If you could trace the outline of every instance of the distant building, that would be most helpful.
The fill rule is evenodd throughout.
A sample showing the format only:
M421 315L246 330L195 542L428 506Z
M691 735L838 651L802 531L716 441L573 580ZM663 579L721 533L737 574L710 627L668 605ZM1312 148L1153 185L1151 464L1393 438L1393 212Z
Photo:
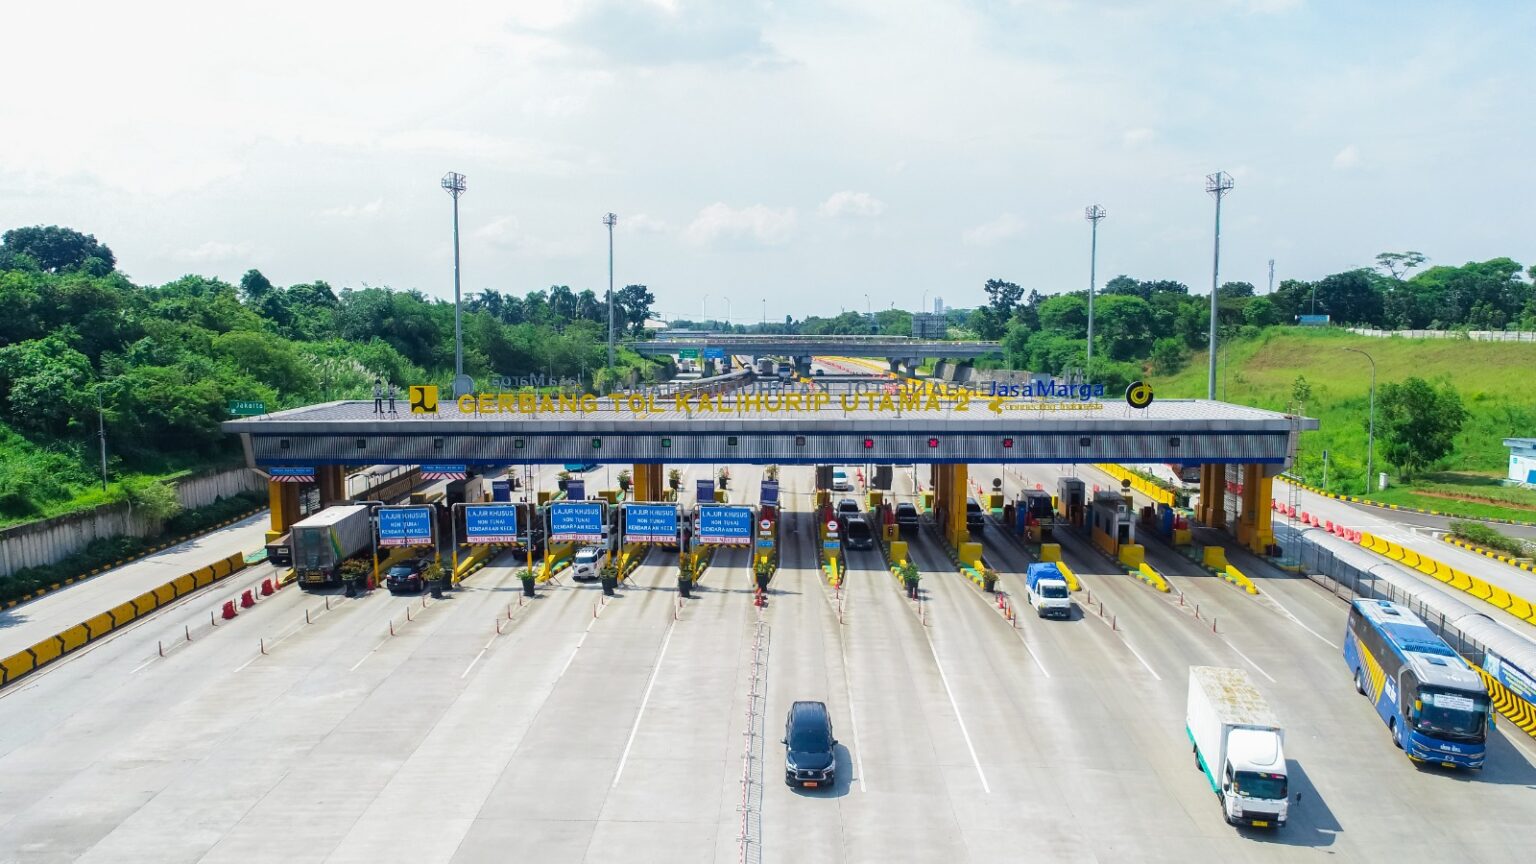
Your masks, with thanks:
M1503 441L1504 445L1510 449L1510 459L1507 479L1514 483L1530 486L1536 486L1536 438L1510 438Z
M942 297L936 297L934 298L933 309L933 314L941 315L946 311Z
M941 314L917 313L912 316L912 336L919 338L942 339L947 333L947 323Z

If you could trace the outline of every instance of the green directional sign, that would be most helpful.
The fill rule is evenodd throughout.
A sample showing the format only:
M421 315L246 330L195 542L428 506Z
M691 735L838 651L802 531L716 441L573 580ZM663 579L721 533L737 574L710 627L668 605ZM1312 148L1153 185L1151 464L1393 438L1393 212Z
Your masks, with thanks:
M696 348L678 348L678 355L679 359L691 359L695 360L699 359L699 350Z
M232 416L252 416L261 415L266 413L264 403L260 401L250 400L237 400L229 402L229 410Z

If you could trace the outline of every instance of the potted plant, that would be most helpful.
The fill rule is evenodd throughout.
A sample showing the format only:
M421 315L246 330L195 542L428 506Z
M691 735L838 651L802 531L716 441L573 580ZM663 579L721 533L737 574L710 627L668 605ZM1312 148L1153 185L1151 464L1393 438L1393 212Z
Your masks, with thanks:
M431 598L438 599L442 597L443 584L445 571L439 562L433 561L422 571L422 577L428 586Z
M568 485L570 478L570 474L567 470L562 470L557 473L557 485L560 491L563 492L567 491Z
M520 568L516 575L522 585L523 595L530 598L535 597L536 579L536 573L531 568Z
M921 576L915 563L908 560L898 565L897 573L904 585L910 599L918 599L918 587Z
M669 470L668 475L668 486L675 492L680 489L682 481L681 470L674 468Z
M351 597L357 596L359 583L363 583L370 568L370 564L358 559L348 559L341 564L339 570L340 577L344 584L346 596Z
M983 569L982 572L984 592L994 593L998 579L996 572L990 569Z
M767 559L758 561L755 569L756 585L758 590L766 593L774 570L772 561Z
M678 589L680 596L686 599L691 597L691 591L698 571L691 565L684 563L680 568L678 580Z
M730 477L729 469L722 467L719 471L717 479L718 481L718 488L723 490L729 488L728 484Z
M619 580L619 573L617 564L611 562L604 566L600 573L600 577L602 589L605 596L613 596Z
M624 469L619 472L617 476L617 482L621 491L627 494L631 488L632 482L632 473L630 469Z

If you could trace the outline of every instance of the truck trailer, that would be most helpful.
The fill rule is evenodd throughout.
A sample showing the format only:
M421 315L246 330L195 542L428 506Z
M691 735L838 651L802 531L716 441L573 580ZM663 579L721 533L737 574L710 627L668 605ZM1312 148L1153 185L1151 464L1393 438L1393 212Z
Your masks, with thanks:
M1222 806L1227 823L1261 827L1283 828L1288 816L1287 766L1283 746L1283 731L1264 699L1243 669L1213 667L1190 667L1185 730L1192 744L1198 769L1203 772Z
M1026 584L1028 601L1036 611L1038 617L1059 617L1065 619L1070 618L1072 603L1070 599L1068 584L1056 564L1049 562L1030 563L1026 572Z
M340 580L340 565L345 561L370 547L372 527L369 507L365 505L341 505L329 507L294 525L291 530L293 565L297 581L302 588L338 584Z

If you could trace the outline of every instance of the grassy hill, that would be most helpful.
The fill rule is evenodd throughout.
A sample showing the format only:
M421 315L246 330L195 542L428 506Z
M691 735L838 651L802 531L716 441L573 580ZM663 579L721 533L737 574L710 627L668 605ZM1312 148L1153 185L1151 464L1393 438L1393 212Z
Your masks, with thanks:
M1468 340L1372 338L1337 331L1271 327L1255 338L1227 345L1218 367L1218 399L1276 410L1291 410L1294 383L1303 376L1313 391L1304 413L1321 420L1321 430L1303 435L1296 473L1321 486L1323 449L1329 451L1328 488L1355 495L1364 490L1370 362L1348 348L1367 351L1376 361L1377 385L1417 376L1435 383L1449 382L1459 391L1469 415L1450 458L1407 488L1389 489L1372 497L1383 501L1431 509L1536 521L1536 493L1498 486L1507 466L1508 452L1501 442L1506 437L1536 435L1536 344L1472 342ZM1207 384L1207 355L1200 353L1178 374L1151 378L1159 397L1204 397ZM1375 470L1393 472L1393 466L1384 465L1378 448Z

